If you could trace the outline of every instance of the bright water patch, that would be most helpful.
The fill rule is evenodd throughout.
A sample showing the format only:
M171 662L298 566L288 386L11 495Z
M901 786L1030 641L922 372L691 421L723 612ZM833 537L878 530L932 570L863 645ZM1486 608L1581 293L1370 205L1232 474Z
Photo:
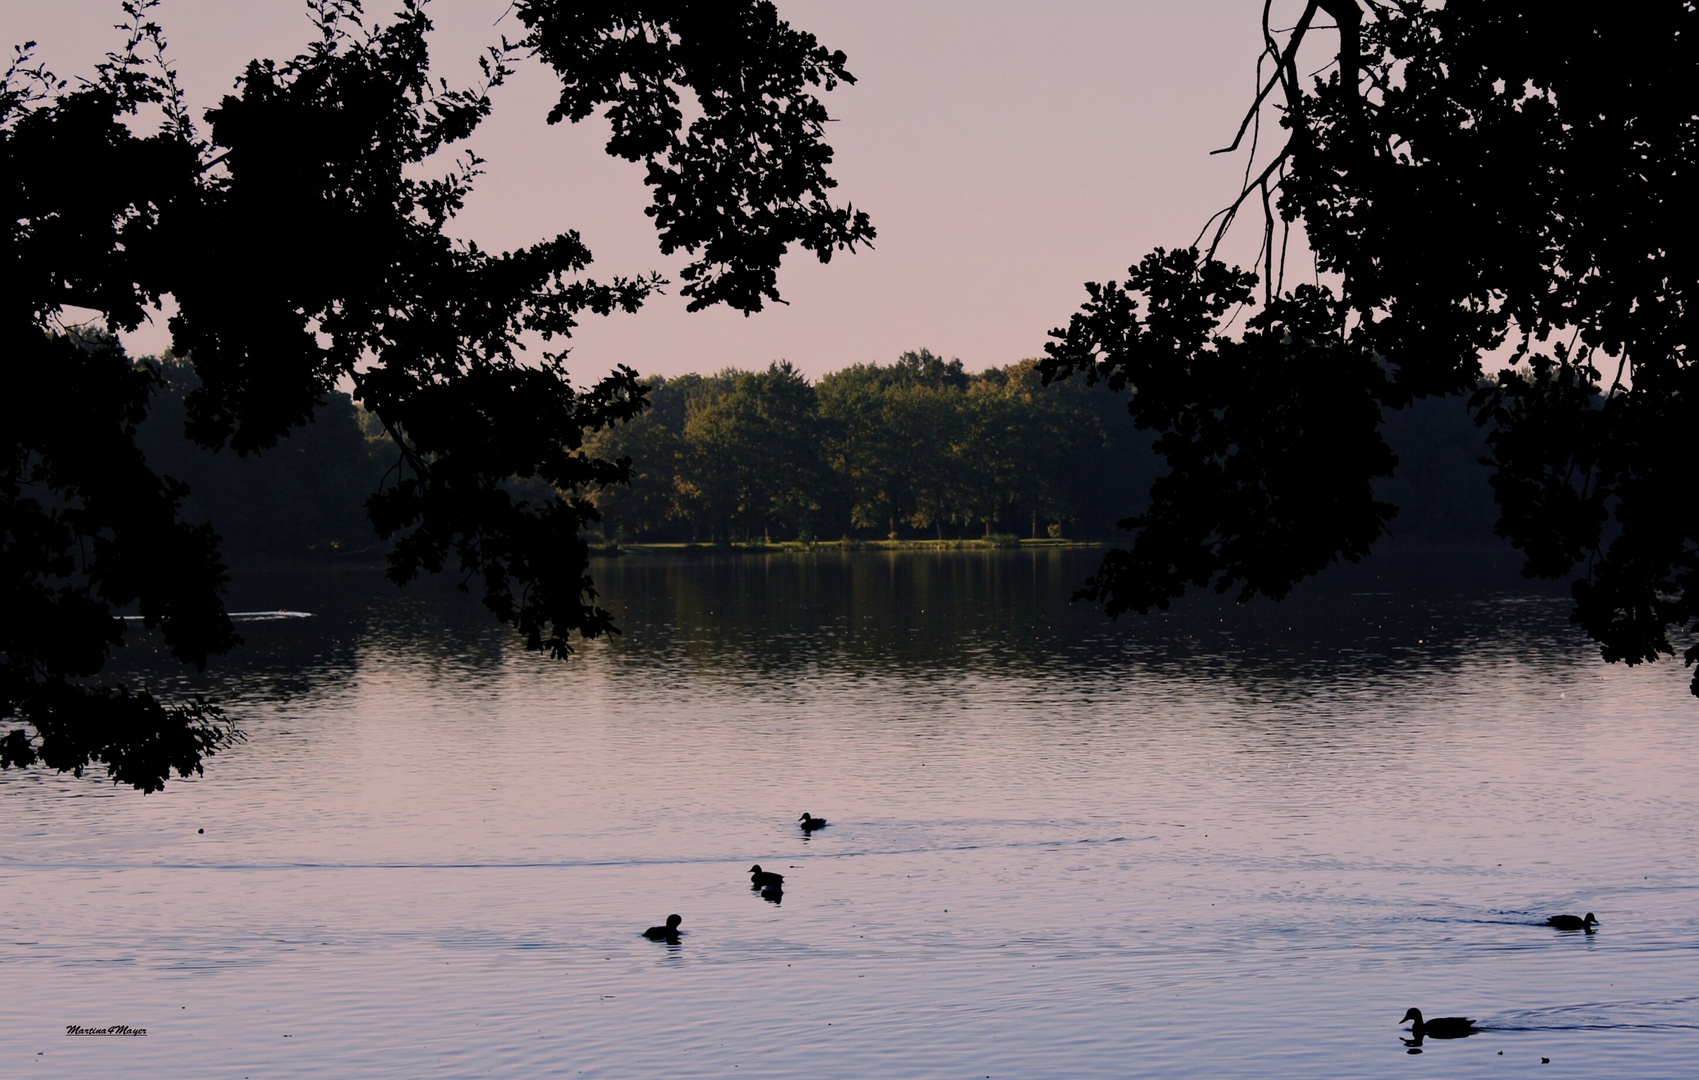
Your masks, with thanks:
M455 596L400 593L352 577L245 580L244 609L315 612L243 628L251 647L214 676L251 738L211 763L207 778L149 795L37 773L0 773L0 1070L9 1076L1113 1077L1130 1076L1676 1076L1699 1060L1698 801L1699 710L1678 667L1606 668L1567 624L1562 600L1437 576L1416 589L1370 582L1244 610L1204 607L1116 626L1064 600L1090 558L1027 555L617 563L598 571L627 632L560 665L526 654ZM1469 1015L1486 1030L1407 1055L1396 1020L1413 1004L1430 1016ZM1540 926L1547 914L1594 911L1602 923L1591 936ZM782 904L749 891L751 863L786 874ZM66 1025L147 1027L145 1039L66 1038ZM638 936L673 911L685 917L676 947ZM833 823L809 838L795 824L804 808Z
M284 610L279 609L263 611L232 611L227 614L233 622L254 622L312 618L312 612ZM144 621L145 615L126 615L120 617L126 621L139 622Z

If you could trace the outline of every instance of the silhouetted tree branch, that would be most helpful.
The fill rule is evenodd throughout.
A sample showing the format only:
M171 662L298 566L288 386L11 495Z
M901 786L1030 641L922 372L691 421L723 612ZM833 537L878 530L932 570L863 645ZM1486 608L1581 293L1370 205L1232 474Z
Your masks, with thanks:
M591 254L574 231L500 254L447 235L481 168L474 154L440 165L492 111L491 93L529 56L549 64L564 87L551 121L607 113L615 132L608 152L646 163L663 250L695 255L682 273L692 309L722 302L747 313L778 299L776 267L793 244L825 260L874 237L865 213L831 204L821 91L852 80L843 57L783 22L766 0L516 3L526 36L485 51L480 85L456 90L430 78L425 0L402 0L389 22L370 20L358 0L308 0L318 37L290 61L254 60L197 130L182 101L149 0L125 0L126 43L74 90L48 76L20 47L0 87L0 217L11 275L0 301L0 334L19 372L0 410L7 450L0 462L0 592L6 611L0 717L19 725L0 740L0 764L82 771L93 764L146 791L192 771L235 736L210 703L165 704L102 673L125 634L120 611L134 606L179 660L198 667L238 643L220 599L227 578L211 528L182 521L183 485L150 469L134 444L159 373L130 363L111 334L135 329L171 297L173 352L193 365L198 383L186 398L186 434L205 448L260 454L312 416L334 386L347 386L393 441L400 465L367 504L397 582L457 566L463 587L480 586L484 604L535 648L566 656L570 638L614 631L589 577L582 528L598 516L589 494L627 479L628 464L587 454L586 437L639 414L646 387L623 365L586 389L568 382L562 345L585 315L635 310L665 283L658 276L589 278ZM97 313L90 329L67 328L67 308ZM521 497L513 481L539 481L548 495ZM537 361L522 356L528 334L549 347ZM682 93L701 115L685 124ZM43 401L76 403L50 415Z
M1229 150L1251 146L1241 193L1198 234L1203 255L1157 252L1132 270L1125 285L1088 285L1089 301L1048 348L1047 378L1078 372L1131 388L1134 423L1154 432L1171 470L1152 488L1153 510L1123 523L1137 534L1131 552L1112 552L1086 591L1113 610L1158 608L1194 584L1277 596L1335 558L1360 559L1393 511L1361 494L1396 463L1376 446L1384 414L1422 398L1466 394L1488 436L1500 531L1527 554L1527 574L1575 579L1575 617L1612 661L1641 662L1675 652L1670 635L1699 617L1699 522L1687 497L1686 435L1699 421L1690 353L1696 238L1685 205L1699 156L1699 115L1692 76L1699 67L1699 10L1681 0L1639 5L1632 15L1591 7L1554 18L1549 5L1505 0L1310 0L1291 30L1275 31L1265 3L1258 89ZM1262 309L1238 338L1225 333L1228 309L1252 303L1251 279L1213 261L1240 208L1254 198L1263 205ZM1301 226L1327 285L1284 292L1272 253L1274 217ZM1358 493L1301 522L1280 510L1284 478L1301 470L1321 489ZM1323 77L1300 80L1300 53L1315 37L1317 13L1331 15L1338 42ZM1257 161L1262 110L1276 100L1285 139L1266 161ZM1488 378L1482 359L1504 348L1512 364ZM1256 368L1233 358L1249 349Z

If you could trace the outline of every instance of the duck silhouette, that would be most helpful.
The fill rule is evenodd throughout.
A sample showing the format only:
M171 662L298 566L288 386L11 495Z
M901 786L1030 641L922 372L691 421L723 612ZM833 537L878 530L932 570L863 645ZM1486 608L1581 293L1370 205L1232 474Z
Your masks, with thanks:
M1598 921L1592 912L1588 912L1583 918L1568 914L1552 915L1546 921L1546 925L1565 931L1583 931L1589 934L1593 933Z
M752 889L761 889L772 887L782 888L784 879L782 874L763 871L758 863L750 868Z
M799 819L800 826L804 833L809 833L822 828L826 827L828 823L826 819L812 817L810 813L804 812Z
M664 926L653 926L643 931L642 936L652 941L664 941L677 944L679 937L679 932L678 928L682 921L682 917L676 913L668 916Z
M1412 1006L1399 1023L1412 1022L1412 1045L1419 1045L1424 1036L1436 1039L1452 1039L1463 1038L1476 1034L1479 1030L1472 1019L1461 1017L1439 1017L1425 1021L1420 1010Z

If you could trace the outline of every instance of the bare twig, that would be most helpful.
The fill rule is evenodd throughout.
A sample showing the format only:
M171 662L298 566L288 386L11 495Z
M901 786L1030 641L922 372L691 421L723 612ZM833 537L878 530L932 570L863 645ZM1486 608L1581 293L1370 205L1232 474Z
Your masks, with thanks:
M1210 231L1210 225L1220 220L1211 240L1206 257L1212 259L1238 211L1247 199L1266 183L1289 159L1292 150L1289 146L1282 150L1240 194L1229 207L1212 215L1194 241L1193 246L1197 246Z
M1274 216L1270 200L1270 191L1266 176L1259 185L1262 206L1264 213L1264 237L1262 243L1264 262L1264 272L1263 279L1265 294L1265 305L1271 304L1274 297L1273 262Z

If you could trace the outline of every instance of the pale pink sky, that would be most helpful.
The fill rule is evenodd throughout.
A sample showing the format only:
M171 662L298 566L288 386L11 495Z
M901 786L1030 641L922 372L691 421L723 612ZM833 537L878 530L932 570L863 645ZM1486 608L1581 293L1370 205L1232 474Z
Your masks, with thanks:
M905 349L927 347L978 369L1039 354L1048 329L1064 322L1083 297L1082 281L1116 276L1151 247L1189 244L1207 216L1234 195L1243 159L1207 153L1229 141L1252 90L1261 6L1256 0L1080 0L1044 3L1037 0L778 0L782 17L846 52L859 84L827 94L840 197L870 212L880 234L875 247L821 266L805 254L790 256L778 280L789 304L748 318L722 309L688 315L676 294L655 299L639 314L590 319L576 340L571 368L582 379L622 361L645 373L676 374L787 359L813 377L858 362L888 362ZM596 254L595 275L675 270L683 261L660 256L648 218L640 168L602 154L605 129L593 121L574 128L542 122L553 95L552 74L531 61L497 96L495 113L472 144L490 163L457 229L488 247L514 247L575 227ZM227 91L248 58L293 56L311 33L300 0L164 0L158 15L197 113ZM63 77L85 73L117 40L117 0L0 0L0 44L38 40L38 54ZM442 75L468 82L478 49L502 32L518 36L506 0L438 0L428 8L439 29L432 47ZM154 352L168 341L162 327L137 334L131 349ZM1257 237L1243 228L1232 253L1249 259Z

